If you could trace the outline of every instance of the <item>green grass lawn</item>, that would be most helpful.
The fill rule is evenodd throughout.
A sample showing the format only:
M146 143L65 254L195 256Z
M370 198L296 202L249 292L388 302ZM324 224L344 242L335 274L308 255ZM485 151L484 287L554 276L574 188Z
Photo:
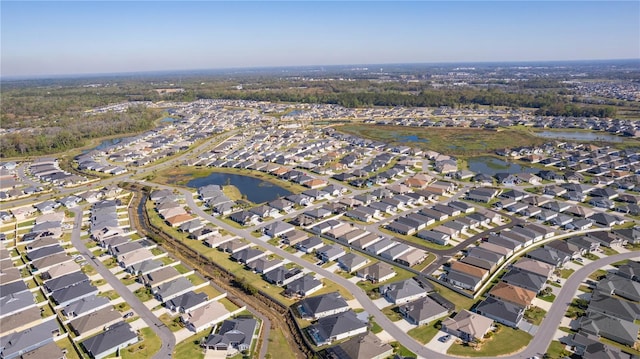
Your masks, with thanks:
M535 325L540 325L546 314L546 311L536 306L532 306L526 310L524 314L524 318L531 323Z
M179 264L173 267L180 273L181 274L187 273L191 270L182 264Z
M398 308L397 306L393 305L394 306L389 306L383 309L382 308L382 313L386 315L391 321L395 322L403 319L401 314L399 313Z
M573 269L561 269L560 272L560 277L564 279L567 279L570 275L574 273L576 271Z
M434 288L436 292L437 292L448 300L455 304L456 308L456 311L460 311L462 309L469 309L474 304L475 300L462 295L446 287L434 282L429 282Z
M172 359L200 359L204 358L204 353L203 349L199 346L199 342L202 338L207 337L210 333L212 329L206 329L206 330L199 332L192 336L177 344L172 355Z
M401 356L406 357L414 358L416 357L415 353L414 353L404 346L398 342L392 342L388 343L394 348L394 354L397 354Z
M115 305L116 310L117 310L120 312L125 312L129 310L130 308L130 307L129 303L125 302L118 303L120 304Z
M590 274L588 278L594 281L597 281L601 279L601 277L602 277L606 276L608 272L605 270L599 269L594 272Z
M100 296L108 298L112 300L119 298L121 296L114 290L107 290L109 291L102 292L97 295Z
M547 348L546 354L549 358L550 359L560 359L570 355L570 352L565 349L565 345L556 340L555 340L550 343L548 350Z
M90 265L86 265L81 268L81 271L87 275L87 276L91 276L95 274L97 274L97 272L94 267L93 267Z
M553 303L556 297L555 294L552 293L548 295L540 296L539 298L547 302Z
M295 354L292 350L283 333L281 329L277 328L278 329L272 329L269 334L268 343L264 343L263 345L268 344L267 351L267 355L271 357L269 358L276 359L295 358Z
M62 339L55 342L58 347L64 350L66 350L65 358L68 359L80 359L80 357L74 347L69 336L66 338Z
M617 254L619 254L619 252L611 248L602 246L600 247L602 251L605 255L609 256ZM630 223L632 223L631 221Z
M444 317L439 319L429 324L419 326L408 331L407 334L408 334L420 343L425 344L432 340L441 328L441 321L448 317Z
M160 339L149 327L140 329L140 332L142 336L142 340L141 341L126 348L127 349L120 350L120 354L123 359L147 358L151 358L161 347L162 343Z
M178 315L174 317L173 317L166 313L164 313L157 319L159 319L173 332L175 332L183 328L183 325L181 325L180 320L180 316Z
M459 356L474 357L495 357L516 352L527 345L531 341L532 337L531 335L523 331L504 326L500 326L499 331L489 339L485 339L485 341L481 346L480 350L476 350L475 348L462 344L453 344L447 352L447 354Z
M220 292L210 285L202 287L194 291L196 293L202 293L202 292L206 293L209 298L210 299L216 297L222 293Z
M145 287L142 287L134 291L134 295L142 302L145 302L149 300L154 298L154 297L150 289Z

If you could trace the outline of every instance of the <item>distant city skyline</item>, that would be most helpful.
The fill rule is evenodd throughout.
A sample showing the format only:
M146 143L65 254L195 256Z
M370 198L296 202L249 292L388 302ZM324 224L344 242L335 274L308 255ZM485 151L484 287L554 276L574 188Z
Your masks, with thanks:
M0 72L1 77L63 75L257 67L310 66L357 64L470 62L566 61L640 58L640 1L541 1L359 2L224 2L118 1L58 2L4 1L0 3L0 35L2 44Z

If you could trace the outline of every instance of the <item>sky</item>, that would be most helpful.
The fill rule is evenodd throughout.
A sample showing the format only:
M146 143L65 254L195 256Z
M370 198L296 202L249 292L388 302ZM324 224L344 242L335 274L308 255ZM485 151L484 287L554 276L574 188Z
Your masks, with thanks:
M360 1L227 2L221 1L176 2L172 1L2 1L0 5L0 76L5 77L177 70L320 65L459 62L546 61L605 59L640 59L640 1L414 1L410 2Z

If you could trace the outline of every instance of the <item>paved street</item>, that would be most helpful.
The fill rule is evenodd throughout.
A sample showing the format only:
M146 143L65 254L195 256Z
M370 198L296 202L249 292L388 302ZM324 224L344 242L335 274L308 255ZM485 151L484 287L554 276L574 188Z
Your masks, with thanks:
M101 261L97 259L93 259L93 255L84 244L81 239L80 233L82 225L82 207L76 207L72 210L75 215L74 229L72 233L71 242L86 259L107 282L111 287L115 289L126 302L130 305L133 310L155 333L160 338L162 345L160 351L153 357L157 359L170 357L174 349L176 342L173 333L130 291L127 288L109 269L105 267Z

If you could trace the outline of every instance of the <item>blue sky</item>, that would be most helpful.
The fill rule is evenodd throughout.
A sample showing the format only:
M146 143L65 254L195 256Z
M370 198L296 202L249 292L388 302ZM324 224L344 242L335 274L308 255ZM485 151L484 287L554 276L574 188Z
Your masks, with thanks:
M488 1L340 2L336 1L258 2L86 1L38 2L1 0L0 4L1 76L28 76L67 74L307 65L445 62L568 60L640 58L640 2L552 1Z

